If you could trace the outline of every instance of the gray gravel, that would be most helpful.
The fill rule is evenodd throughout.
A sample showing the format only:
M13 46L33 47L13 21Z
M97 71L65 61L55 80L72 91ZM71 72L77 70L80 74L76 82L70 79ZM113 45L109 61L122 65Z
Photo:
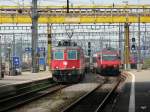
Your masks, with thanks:
M13 112L59 112L72 102L78 98L82 95L90 91L96 87L99 85L97 84L104 82L104 80L105 78L99 75L95 74L88 74L83 81L79 83L66 88L52 95L49 95L38 100L34 101L19 108L10 111ZM112 83L111 80L114 80L114 77L109 77L108 80L110 80L110 83ZM111 84L108 84L106 88L104 86L104 89L108 88L112 86Z

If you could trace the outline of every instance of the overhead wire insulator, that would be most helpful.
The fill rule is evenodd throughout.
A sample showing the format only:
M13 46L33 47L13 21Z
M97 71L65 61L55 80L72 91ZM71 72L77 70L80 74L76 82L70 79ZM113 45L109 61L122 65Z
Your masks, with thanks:
M18 13L21 14L22 14L23 10L22 12L22 9L18 9Z

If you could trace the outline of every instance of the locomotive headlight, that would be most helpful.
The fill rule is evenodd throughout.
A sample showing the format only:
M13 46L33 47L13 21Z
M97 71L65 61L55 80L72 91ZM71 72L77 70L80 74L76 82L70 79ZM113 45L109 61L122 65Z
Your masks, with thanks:
M114 68L117 68L117 65L114 65Z
M63 65L67 66L66 65L69 63L67 61L63 61Z
M102 65L103 68L106 68L106 65Z
M75 66L71 67L74 69L75 69Z
M71 76L71 73L67 74L70 76Z
M57 67L56 65L56 69L59 69L58 65Z

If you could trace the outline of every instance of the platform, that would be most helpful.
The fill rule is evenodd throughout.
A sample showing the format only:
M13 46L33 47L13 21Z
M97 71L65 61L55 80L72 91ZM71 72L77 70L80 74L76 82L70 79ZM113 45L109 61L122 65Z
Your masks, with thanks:
M146 69L148 70L143 70L137 71L139 70L131 70L126 72L130 75L128 75L128 78L125 84L125 85L122 90L120 94L119 92L119 97L115 107L118 112L150 112L150 100L149 102L150 96L150 69Z
M8 75L4 76L4 78L0 80L0 88L3 86L14 85L21 84L25 83L32 82L45 79L51 78L52 76L50 71L42 71L38 73L24 72L23 71L21 75L11 76L6 76Z
M50 71L41 71L43 72L36 73L26 72L22 72L22 74L20 75L13 76L9 76L5 75L3 79L0 80L0 98L3 98L8 96L13 95L17 93L17 94L21 93L19 92L24 90L21 88L25 88L28 87L28 88L28 89L32 89L33 88L29 88L30 87L31 84L31 86L39 83L43 83L43 82L45 83L51 81L51 76L52 76Z
M131 73L133 73L135 76L135 80L136 84L138 82L150 82L150 69L145 69L147 70L139 70L141 71L136 70L132 70Z

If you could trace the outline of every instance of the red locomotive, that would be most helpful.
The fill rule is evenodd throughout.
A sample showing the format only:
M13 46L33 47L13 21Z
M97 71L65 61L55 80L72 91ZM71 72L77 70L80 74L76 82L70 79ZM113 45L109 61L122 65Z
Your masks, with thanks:
M119 70L121 63L121 62L118 51L114 50L116 49L110 48L105 48L107 49L103 49L101 52L97 52L95 56L94 54L94 59L95 57L94 62L95 60L94 64L94 68L96 72L101 74L103 75L107 75L105 74L110 75L116 75L117 73L117 76L120 72Z
M82 79L83 79L84 75L85 67L85 60L84 56L83 49L74 42L71 42L70 40L68 41L60 41L58 44L58 46L52 48L52 55L51 64L52 76L55 81L60 82L77 82Z

